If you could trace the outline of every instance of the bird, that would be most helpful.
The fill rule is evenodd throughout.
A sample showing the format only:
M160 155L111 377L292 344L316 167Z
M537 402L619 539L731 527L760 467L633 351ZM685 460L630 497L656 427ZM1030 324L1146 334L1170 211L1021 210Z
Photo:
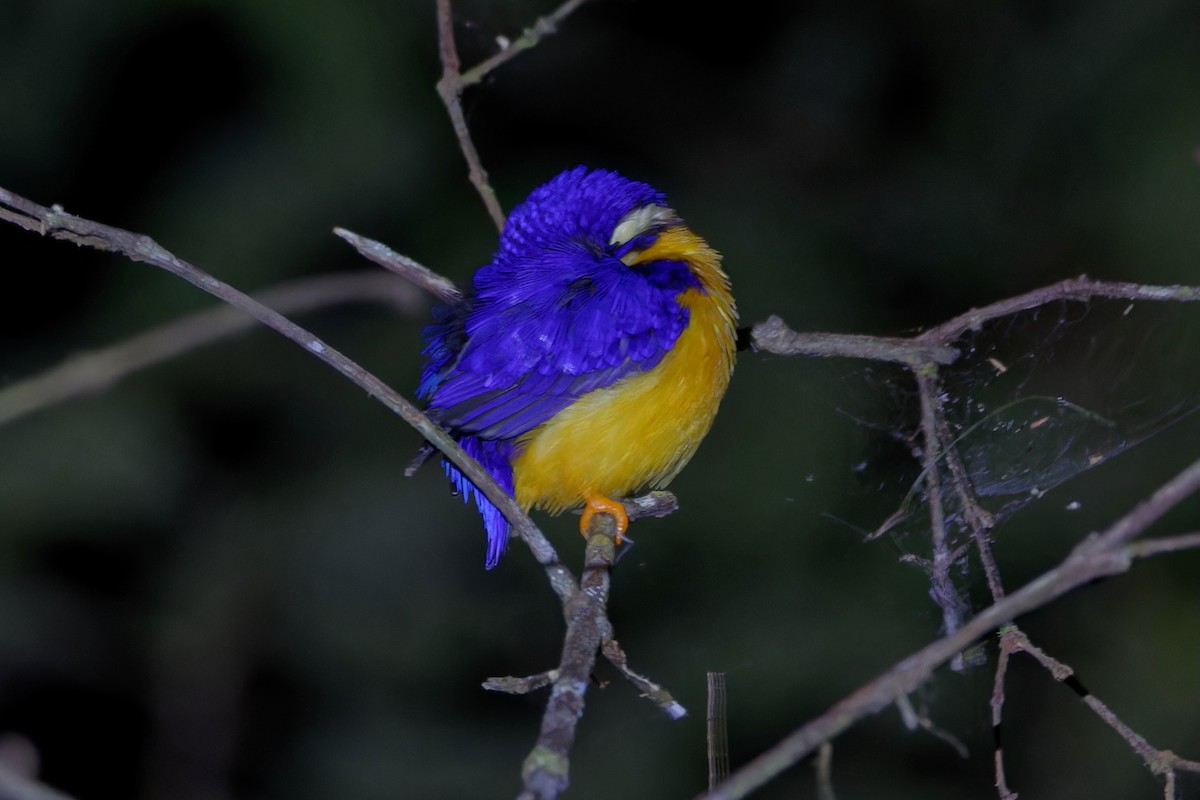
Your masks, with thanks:
M617 543L629 528L621 498L667 485L692 457L711 426L730 381L735 362L737 310L720 254L687 227L661 191L610 170L580 166L565 170L532 191L508 216L491 261L477 270L463 299L432 309L433 322L423 330L425 360L417 391L428 417L450 433L524 509L557 514L582 507L580 530L585 536L593 515L606 512L615 518ZM485 569L496 567L509 542L511 527L499 509L449 460L442 461L453 490L479 507L487 539Z

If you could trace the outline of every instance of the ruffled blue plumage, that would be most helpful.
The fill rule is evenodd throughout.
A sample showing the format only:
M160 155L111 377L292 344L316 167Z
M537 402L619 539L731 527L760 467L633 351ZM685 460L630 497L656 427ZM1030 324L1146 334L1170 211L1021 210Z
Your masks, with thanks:
M470 294L457 305L435 309L435 322L424 331L426 362L417 394L428 401L429 416L448 429L509 493L513 491L511 459L523 436L584 395L656 366L688 325L688 310L677 301L681 291L699 284L684 261L658 261L628 266L620 259L628 250L645 248L657 233L652 227L632 241L609 244L615 228L634 208L666 205L665 197L646 184L626 179L612 172L581 167L562 173L533 192L509 217L492 261L476 272ZM484 519L488 540L487 568L494 566L507 543L510 528L499 511L448 461L446 473L467 500L474 499Z
M488 539L485 567L490 570L497 564L507 544L510 526L500 510L468 479L450 461L443 461L443 466L455 489L463 498L464 502L474 501L483 519ZM513 477L509 460L512 448L511 442L500 440L486 440L471 435L458 438L459 445L486 469L508 493L513 493Z

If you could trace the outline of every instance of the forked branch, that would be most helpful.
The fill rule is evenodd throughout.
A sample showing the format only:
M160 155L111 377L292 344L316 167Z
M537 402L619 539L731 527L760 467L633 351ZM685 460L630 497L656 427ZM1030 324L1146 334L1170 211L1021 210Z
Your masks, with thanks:
M875 714L917 688L940 666L982 637L1025 614L1093 580L1127 571L1142 551L1131 541L1150 527L1168 511L1200 489L1200 461L1196 461L1103 532L1091 535L1074 548L1059 565L979 612L955 632L931 643L864 685L736 771L725 782L704 796L708 800L734 800L744 797L866 717Z

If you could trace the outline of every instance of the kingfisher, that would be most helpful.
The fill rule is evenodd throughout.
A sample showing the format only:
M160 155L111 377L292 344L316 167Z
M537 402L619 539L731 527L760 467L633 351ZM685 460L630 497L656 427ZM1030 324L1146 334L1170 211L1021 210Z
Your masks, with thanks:
M595 513L612 514L619 543L629 524L621 499L645 490L663 488L681 471L709 430L731 377L735 359L737 311L719 254L689 228L655 188L610 171L581 166L562 172L535 190L508 216L491 262L478 269L463 300L433 309L433 322L423 331L425 361L417 393L427 404L427 415L449 432L525 510L538 509L553 514L582 507L580 530L585 534ZM486 569L496 566L509 541L510 526L499 510L448 459L442 463L454 489L479 508L487 538Z

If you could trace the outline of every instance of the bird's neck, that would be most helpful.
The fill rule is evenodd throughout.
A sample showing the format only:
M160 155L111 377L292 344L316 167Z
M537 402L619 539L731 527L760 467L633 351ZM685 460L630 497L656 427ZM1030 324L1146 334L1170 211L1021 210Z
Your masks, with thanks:
M737 314L728 277L721 267L721 255L686 226L678 225L669 228L660 233L652 244L638 255L638 262L657 260L680 261L687 263L691 272L699 282L701 288L713 302L731 330L736 326Z

